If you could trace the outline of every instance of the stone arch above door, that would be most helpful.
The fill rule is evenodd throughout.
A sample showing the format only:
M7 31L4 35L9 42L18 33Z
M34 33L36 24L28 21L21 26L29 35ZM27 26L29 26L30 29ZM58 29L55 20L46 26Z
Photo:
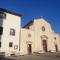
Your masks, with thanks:
M42 35L41 38L41 40L47 40L49 38L45 35Z

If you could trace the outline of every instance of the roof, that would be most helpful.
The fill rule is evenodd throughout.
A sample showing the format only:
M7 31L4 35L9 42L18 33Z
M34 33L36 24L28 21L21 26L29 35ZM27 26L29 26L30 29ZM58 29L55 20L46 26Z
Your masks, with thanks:
M25 26L22 27L24 28L31 25L34 21L33 20L29 21Z
M6 12L17 16L23 16L21 14L14 12L8 10L3 8L0 8L0 11Z

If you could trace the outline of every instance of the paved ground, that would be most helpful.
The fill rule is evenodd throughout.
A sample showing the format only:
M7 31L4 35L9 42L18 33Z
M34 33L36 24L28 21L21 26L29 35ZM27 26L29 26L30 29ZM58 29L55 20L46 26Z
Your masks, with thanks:
M60 53L47 53L45 54L35 54L22 56L17 56L6 58L1 59L0 57L0 60L60 60Z

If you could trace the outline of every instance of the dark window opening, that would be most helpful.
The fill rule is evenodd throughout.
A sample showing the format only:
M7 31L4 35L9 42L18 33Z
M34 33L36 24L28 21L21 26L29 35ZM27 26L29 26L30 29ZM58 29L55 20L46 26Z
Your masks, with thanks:
M53 38L56 40L56 37Z
M15 33L15 29L10 29L10 35L13 35L14 37Z
M3 27L0 27L0 35L2 35L3 31Z
M9 44L9 47L12 47L13 45L13 43L11 41Z
M0 11L0 18L6 18L6 16L5 12Z
M0 49L1 47L1 41L0 43Z

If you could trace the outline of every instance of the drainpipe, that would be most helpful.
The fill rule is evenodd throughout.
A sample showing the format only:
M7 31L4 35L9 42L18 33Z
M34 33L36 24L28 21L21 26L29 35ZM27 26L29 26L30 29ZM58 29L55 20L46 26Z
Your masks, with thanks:
M21 30L20 28L19 35L19 52L20 50L20 46L21 34Z
M21 27L20 27L20 30L19 30L19 52L20 52L20 43L21 43ZM21 26L21 25L20 25Z

